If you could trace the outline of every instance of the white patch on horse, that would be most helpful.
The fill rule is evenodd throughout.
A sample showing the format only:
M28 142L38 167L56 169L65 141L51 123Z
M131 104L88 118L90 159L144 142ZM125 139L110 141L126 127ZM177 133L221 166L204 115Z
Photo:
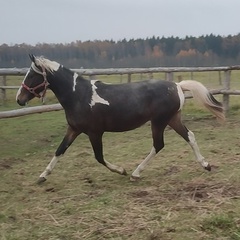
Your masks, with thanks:
M180 101L180 106L178 110L178 111L181 110L184 104L185 98L184 94L181 87L176 83L177 87L178 94Z
M97 80L91 80L92 90L92 94L91 103L89 105L92 107L97 103L108 105L110 105L108 101L99 96L96 90L97 89L97 85L96 87L95 82L99 81Z
M18 89L16 96L16 101L17 101L19 96L21 93L22 87L23 89L22 84L21 87ZM22 82L22 83L23 84L30 71L30 69L29 69L26 74Z
M76 89L76 80L78 76L78 74L76 73L74 73L73 78L73 89L74 93Z

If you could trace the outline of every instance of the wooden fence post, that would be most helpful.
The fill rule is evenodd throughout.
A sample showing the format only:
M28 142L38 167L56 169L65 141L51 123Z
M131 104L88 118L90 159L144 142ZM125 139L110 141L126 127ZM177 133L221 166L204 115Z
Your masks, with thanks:
M131 74L128 74L128 83L132 82L131 81Z
M223 84L224 90L230 90L230 84L231 74L231 70L228 70L224 72L224 79ZM226 114L228 113L229 109L229 94L224 94L223 92L223 105L225 113Z
M6 99L6 89L0 89L0 99L3 103ZM6 76L0 76L0 86L6 86Z
M219 83L219 85L223 85L222 84L221 71L218 71Z
M167 73L165 71L165 73L164 76L165 74L164 80L167 80Z
M174 76L173 78L173 72L167 72L167 80L169 81L173 81L174 79L173 80Z
M153 79L153 73L151 71L149 74L149 79Z
M177 78L179 83L180 82L182 81L182 75L178 75Z
M193 80L194 78L192 70L190 73L190 79Z
M96 78L97 80L96 75L90 75L89 78L91 80L96 80Z

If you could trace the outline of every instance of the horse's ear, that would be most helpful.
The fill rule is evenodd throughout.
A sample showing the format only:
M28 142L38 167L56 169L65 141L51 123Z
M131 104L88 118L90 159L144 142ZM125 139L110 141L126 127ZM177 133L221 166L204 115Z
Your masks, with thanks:
M33 54L29 54L30 59L34 64L35 62L35 56Z

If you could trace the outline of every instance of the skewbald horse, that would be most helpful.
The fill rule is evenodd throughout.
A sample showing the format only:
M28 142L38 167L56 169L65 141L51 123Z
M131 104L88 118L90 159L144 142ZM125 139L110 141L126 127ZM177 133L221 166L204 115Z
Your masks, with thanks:
M193 132L186 128L181 121L181 110L184 104L184 91L190 91L195 99L213 113L219 120L224 120L224 116L222 104L215 99L205 86L199 82L191 80L187 80L176 83L168 81L158 80L151 80L134 83L114 84L106 84L100 81L94 80L88 80L61 65L55 61L51 61L43 57L36 57L30 54L31 66L24 79L16 95L16 101L22 106L35 97L43 98L48 88L51 89L64 109L68 125L66 134L56 151L54 156L38 179L38 183L46 181L47 177L52 171L61 155L63 155L79 134L84 133L88 136L92 146L96 160L113 172L126 175L125 169L109 162L104 159L103 152L102 137L104 132L119 132L128 131L139 127L150 120L153 142L153 146L149 154L133 172L131 176L131 180L136 180L140 178L140 174L153 157L164 147L164 131L167 125L176 131L191 147L194 153L196 160L201 164L203 168L210 171L211 167L201 154L194 136Z

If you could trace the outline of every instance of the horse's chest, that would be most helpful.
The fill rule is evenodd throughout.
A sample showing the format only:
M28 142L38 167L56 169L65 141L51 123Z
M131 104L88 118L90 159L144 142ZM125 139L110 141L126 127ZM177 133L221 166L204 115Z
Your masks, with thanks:
M89 113L87 112L89 111L81 111L77 110L79 111L66 111L66 118L69 125L76 129L82 130L89 127L90 121L91 123L91 118Z

